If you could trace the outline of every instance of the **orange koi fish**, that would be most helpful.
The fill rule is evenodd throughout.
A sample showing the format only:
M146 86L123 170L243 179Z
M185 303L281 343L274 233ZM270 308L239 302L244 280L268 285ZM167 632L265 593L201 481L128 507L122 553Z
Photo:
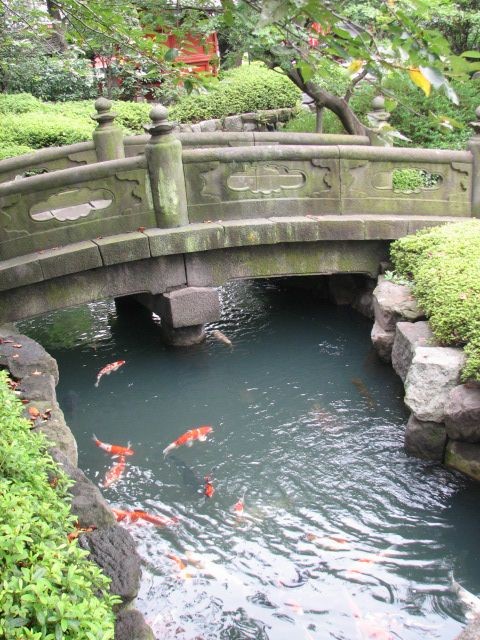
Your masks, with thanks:
M125 456L119 455L119 462L109 469L106 474L102 485L105 489L110 486L118 480L124 472L126 464L126 460Z
M212 476L208 474L205 478L204 495L208 498L212 498L215 492L215 489L212 483Z
M179 523L179 518L175 516L170 518L159 515L150 514L141 510L135 510L131 511L112 508L112 510L118 522L124 521L135 522L141 519L156 525L156 526L163 527L174 526Z
M171 451L183 445L191 446L196 439L203 443L206 439L208 434L213 431L212 426L201 426L199 427L188 431L181 435L178 439L173 442L163 450L164 457Z
M105 451L111 455L116 456L130 456L134 454L134 450L130 448L130 441L127 446L127 447L105 443L101 441L93 433L92 438L97 447L98 447Z
M346 571L346 576L350 578L355 577L355 574L361 574L373 565L381 561L384 557L388 557L395 545L389 547L372 556L360 558L354 562L352 566Z
M120 367L124 365L126 361L124 360L120 360L112 363L108 364L104 367L98 372L96 381L94 386L98 388L100 380L104 375L108 375L112 372L117 371Z
M182 571L187 568L187 566L185 562L179 557L177 555L168 553L167 556L169 558L176 564L178 568Z

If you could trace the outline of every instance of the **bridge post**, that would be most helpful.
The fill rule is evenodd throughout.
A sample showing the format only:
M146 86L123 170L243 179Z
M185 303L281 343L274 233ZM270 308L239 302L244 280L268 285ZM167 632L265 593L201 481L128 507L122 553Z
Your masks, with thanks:
M93 138L98 162L123 158L125 157L124 149L123 132L119 126L115 125L114 121L117 114L111 111L112 103L105 98L101 97L95 101L95 107L97 114L90 116L99 124L93 133Z
M471 122L470 124L474 131L474 134L470 140L468 147L472 154L473 158L472 192L471 208L473 217L480 217L480 106L476 109L475 113L477 120L476 122Z
M146 132L152 135L145 147L145 154L147 161L154 206L158 228L169 228L181 226L188 224L187 200L183 167L181 142L172 133L174 124L167 121L168 110L161 105L155 105L149 114L153 124L144 126Z

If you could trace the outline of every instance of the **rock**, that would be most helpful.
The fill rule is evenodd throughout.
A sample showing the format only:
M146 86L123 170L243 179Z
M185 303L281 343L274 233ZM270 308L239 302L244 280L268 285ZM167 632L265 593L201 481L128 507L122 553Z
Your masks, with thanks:
M417 347L412 363L409 369L405 383L405 403L415 415L418 420L443 423L445 415L445 406L451 390L459 384L461 372L465 362L465 355L461 349L446 347Z
M177 347L187 347L196 345L202 343L206 337L206 333L203 324L186 327L182 327L177 329L172 327L167 322L162 322L161 327L161 336L165 344Z
M223 128L225 131L238 132L243 131L243 121L241 115L237 115L233 116L228 116L224 118L223 124Z
M57 364L53 357L49 355L41 345L24 335L16 333L0 336L5 339L11 339L13 342L0 343L0 367L5 367L9 369L12 376L17 379L21 379L28 375L38 371L47 373L53 376L56 385L58 382L59 377ZM21 347L14 347L13 344L22 345Z
M160 315L163 322L174 328L191 327L193 326L216 321L220 318L220 304L218 292L216 289L208 287L184 287L162 295L160 299Z
M412 323L410 322L397 322L395 336L392 352L392 366L404 383L414 355L416 346L438 346L435 342L429 324L425 321Z
M359 293L352 303L352 307L367 318L373 319L374 315L373 304L373 295L372 291L366 290L360 293Z
M381 325L375 320L371 333L371 337L372 343L379 357L386 362L390 362L395 335L394 331L387 331L381 327Z
M439 462L443 462L445 448L447 440L445 425L434 422L426 422L418 420L412 413L409 419L406 427L405 440L405 448L408 454L421 458Z
M208 120L202 121L198 123L202 132L213 132L217 131L221 129L221 120L219 119L212 119Z
M461 633L457 636L455 640L480 640L480 615L479 615L467 625Z
M57 404L55 386L55 379L51 374L44 372L39 375L27 375L21 379L21 383L17 389L20 391L20 398L32 401L44 401L52 405Z
M52 448L50 452L54 460L62 467L66 474L74 480L74 485L68 490L72 496L71 505L72 514L76 515L80 526L85 527L94 526L98 528L103 527L107 527L115 524L115 516L100 491L85 475L78 467L72 465L66 456L58 448Z
M118 525L114 525L106 528L101 528L90 533L79 536L79 545L89 552L89 559L98 564L105 574L111 578L110 592L120 596L124 604L131 602L138 595L141 573L141 561L136 549L132 536L123 528Z
M471 384L464 384L456 387L451 391L447 402L445 406L445 422L449 438L473 443L480 442L480 386Z
M394 331L396 323L400 321L409 321L413 322L424 318L424 313L419 307L415 299L412 294L410 287L406 285L399 285L385 279L379 278L379 283L373 292L373 298L375 317L376 322L386 331Z
M336 305L351 305L356 297L357 297L360 284L359 280L352 274L333 274L328 278L329 289L331 298Z
M445 465L459 471L473 479L480 480L480 444L459 442L461 441L448 440L445 455Z
M53 404L40 401L24 406L27 413L29 406L33 406L39 410L40 414L44 414L49 410L51 411L47 420L41 417L37 418L31 432L39 432L43 433L51 444L62 451L73 466L77 466L78 458L77 443L71 431L66 424L63 413L56 402Z
M196 123L189 126L191 126L191 132L196 133L201 133L201 129L200 124Z
M145 621L143 616L137 609L123 609L117 614L115 625L115 632L114 636L115 640L155 640L153 632L149 625Z

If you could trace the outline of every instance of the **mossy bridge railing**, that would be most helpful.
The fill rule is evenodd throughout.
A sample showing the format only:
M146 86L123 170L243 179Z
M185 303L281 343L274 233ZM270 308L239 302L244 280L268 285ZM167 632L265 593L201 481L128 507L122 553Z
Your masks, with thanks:
M388 241L427 226L464 217L480 216L480 123L472 123L475 131L467 151L455 151L372 146L367 137L273 132L175 134L164 107L153 107L147 135L124 138L107 101L99 98L96 103L98 125L90 142L43 150L16 158L0 161L0 322L100 297L145 291L152 293L187 284L204 285L220 284L231 277L348 272L374 273ZM394 189L394 172L414 168L431 177L426 186L404 191ZM71 294L65 289L80 281L62 277L84 273L84 293ZM37 297L27 310L13 311L14 306ZM103 270L104 277L85 273ZM222 271L221 264L226 260L230 266ZM57 283L49 287L45 284L53 278Z

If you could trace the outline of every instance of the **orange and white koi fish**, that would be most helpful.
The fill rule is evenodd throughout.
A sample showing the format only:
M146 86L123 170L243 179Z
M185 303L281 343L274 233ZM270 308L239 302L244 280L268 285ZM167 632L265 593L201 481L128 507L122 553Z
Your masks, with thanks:
M105 443L101 441L93 433L92 438L97 447L98 447L105 451L111 455L116 456L130 456L134 454L134 450L130 448L130 441L127 446L127 447Z
M218 330L214 330L213 332L212 330L212 336L217 340L232 348L233 348L233 345L231 341L225 334Z
M245 491L240 499L233 505L231 509L236 516L238 517L242 517L244 513L244 507Z
M112 468L107 471L104 481L102 485L105 488L109 487L119 479L123 473L125 469L126 464L126 460L125 456L119 455L119 461Z
M163 451L164 457L171 451L183 445L191 446L196 439L203 443L206 439L208 434L213 431L212 426L201 426L195 429L192 429L186 432L164 449Z
M204 495L208 498L212 498L215 492L215 489L212 483L212 476L208 474L205 478Z
M308 533L304 536L307 541L312 542L327 551L338 551L348 549L350 545L349 541L344 537L335 535L329 536L318 536L313 533Z
M179 576L185 580L192 578L193 574L187 571L187 565L181 558L174 554L167 554L167 557L171 559L177 566L179 570Z
M390 631L388 624L386 624L384 619L379 619L374 615L364 615L352 596L347 593L347 597L357 629L359 637L363 640L394 640L394 637Z
M98 388L100 380L104 375L108 375L112 372L117 371L120 367L124 365L126 361L124 360L119 360L112 363L108 364L104 367L98 372L96 381L94 386Z

